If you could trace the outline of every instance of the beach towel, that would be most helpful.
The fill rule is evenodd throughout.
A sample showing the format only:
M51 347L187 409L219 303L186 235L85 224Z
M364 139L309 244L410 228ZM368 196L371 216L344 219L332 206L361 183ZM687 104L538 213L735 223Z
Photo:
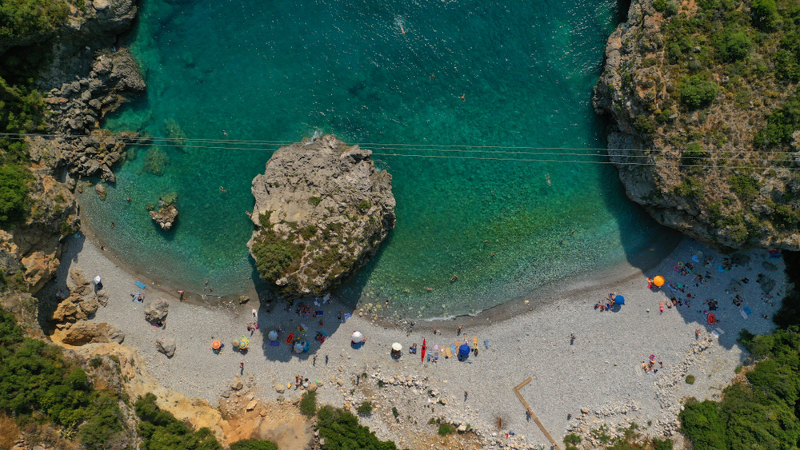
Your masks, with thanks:
M138 287L142 289L146 289L146 285L143 283L139 281L136 281L135 284Z
M473 339L473 348L477 348L478 346L478 340L477 336L474 336Z
M486 348L488 349L489 347L488 339L487 338L484 342Z
M324 311L320 310L321 311L315 311L316 315L319 316L324 314Z
M269 341L269 345L274 346L278 346L280 345L278 341Z
M457 355L457 349L458 343L454 343L450 345L450 349L453 355Z
M744 310L740 310L740 313L744 319L748 319L748 315Z
M350 317L351 319L351 313L345 313L343 316L343 317L345 321L349 319Z
M445 358L449 358L452 356L450 352L450 348L448 347L443 347L444 349L443 353L444 353Z

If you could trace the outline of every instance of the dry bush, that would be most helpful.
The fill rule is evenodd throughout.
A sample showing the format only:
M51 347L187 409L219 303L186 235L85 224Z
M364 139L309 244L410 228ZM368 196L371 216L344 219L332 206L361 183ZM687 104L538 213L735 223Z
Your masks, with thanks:
M14 445L18 439L21 431L13 419L4 414L0 414L0 450L10 450Z

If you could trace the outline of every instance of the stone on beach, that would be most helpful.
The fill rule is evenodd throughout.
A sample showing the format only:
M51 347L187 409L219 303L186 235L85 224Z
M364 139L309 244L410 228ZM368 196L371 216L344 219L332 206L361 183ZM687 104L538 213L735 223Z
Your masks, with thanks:
M159 300L148 303L144 310L145 318L149 323L155 323L163 321L166 317L168 315L169 305L166 301L159 299Z
M165 354L168 358L172 358L174 356L176 348L176 344L174 339L158 339L156 342L156 347L159 352Z

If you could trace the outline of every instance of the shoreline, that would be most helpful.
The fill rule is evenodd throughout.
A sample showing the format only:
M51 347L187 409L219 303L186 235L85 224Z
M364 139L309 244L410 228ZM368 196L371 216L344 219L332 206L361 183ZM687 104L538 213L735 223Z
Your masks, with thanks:
M89 238L67 247L58 279L62 283L71 267L81 267L90 277L101 272L111 302L98 311L93 321L110 323L126 333L125 343L138 349L151 373L168 389L217 404L244 362L244 375L253 379L256 396L268 402L297 398L303 391L285 389L297 373L320 383L319 402L350 408L367 399L376 404L376 413L359 419L382 438L395 440L399 445L415 448L404 428L392 418L392 406L421 423L440 417L451 423L469 423L488 444L484 448L493 448L499 439L494 426L500 416L505 428L527 438L529 444L548 444L534 423L528 421L511 388L530 376L535 382L522 392L551 434L557 437L589 427L597 420L615 426L633 421L654 424L645 434L669 436L677 431L677 415L683 397L714 398L734 378L734 368L742 364L748 354L734 341L742 326L759 335L771 331L775 325L758 314L774 314L781 302L763 303L756 278L765 262L776 263L768 274L776 279L775 299L784 293L783 259L770 260L765 251L750 251L753 259L748 265L717 273L713 264L707 267L712 278L697 287L671 268L677 261L688 261L700 252L721 262L724 257L686 238L647 275L662 274L668 281L684 283L694 295L692 308L670 308L658 314L658 304L669 299L669 290L650 291L641 272L620 274L616 281L605 283L603 278L584 288L551 296L554 300L496 321L490 314L469 320L465 317L418 324L411 334L354 312L346 324L335 319L344 306L335 301L315 307L326 313L318 319L305 318L274 304L238 303L205 307L180 301L168 291L154 293L144 303L159 297L171 304L166 328L155 328L143 320L142 305L129 300L135 277L109 260ZM389 357L390 346L397 341L406 349L426 337L429 349L477 336L481 353L465 362L442 358L438 363L420 363L419 356L406 353L397 361ZM253 320L251 309L256 309L260 329L249 336L251 350L245 355L226 349L217 356L210 351L210 340L219 339L227 344L245 334L245 325ZM753 281L739 287L753 313L747 321L724 292L731 281L744 277ZM283 341L289 332L302 336L295 327L307 323L310 353L295 354ZM626 305L611 312L600 312L592 306L612 291L627 297ZM699 302L718 297L721 323L709 328ZM171 360L156 351L155 341L167 338L176 339L177 353ZM653 353L665 363L656 375L643 373L639 364ZM286 329L277 347L268 345L265 334L279 324ZM350 333L361 330L369 341L361 350L350 348ZM317 330L326 332L329 338L322 345L312 339ZM687 372L698 377L694 386L682 382ZM353 379L364 372L370 377L359 386ZM710 333L716 327L725 332L717 338ZM401 385L396 382L413 378L416 383ZM463 336L454 331L456 324L464 327ZM695 329L705 330L696 342ZM469 400L460 400L464 391L469 391ZM569 334L576 333L577 341L570 343Z
M385 315L393 315L393 311L380 311L373 315L381 325L401 329L407 329L410 323L425 323L446 328L448 323L456 320L471 324L476 324L485 321L497 323L519 314L535 310L538 306L551 303L566 295L571 296L594 289L602 284L622 282L654 268L681 243L683 236L679 233L667 229L670 235L663 241L654 242L637 255L626 256L626 260L612 266L590 272L585 280L577 281L573 277L552 281L529 292L473 314L465 314L446 317L432 317L414 318L401 316L400 323L389 319ZM240 296L248 297L253 301L262 298L255 283L247 290L239 294L217 295L210 292L203 294L191 291L175 284L155 278L145 273L134 265L128 263L113 251L105 248L104 253L108 259L143 281L148 287L153 286L166 293L177 298L179 289L185 290L184 302L201 306L210 307L238 304ZM101 245L102 241L86 221L82 221L81 232L96 245ZM359 311L365 311L364 300L359 300L354 304L348 301L343 302L355 314ZM331 292L331 296L342 302L338 287ZM310 297L298 301L313 302L314 298ZM277 302L285 302L281 298Z

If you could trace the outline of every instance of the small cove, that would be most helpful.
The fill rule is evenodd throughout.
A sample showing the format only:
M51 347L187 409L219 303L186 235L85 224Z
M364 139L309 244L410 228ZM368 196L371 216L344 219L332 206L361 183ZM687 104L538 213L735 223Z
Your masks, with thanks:
M408 317L433 317L481 310L527 294L547 284L619 264L649 246L663 230L626 198L614 169L595 156L605 145L602 123L591 110L591 89L599 74L605 40L615 24L616 2L509 2L500 6L473 1L305 2L170 2L143 0L140 21L130 45L145 74L149 92L105 121L109 130L131 130L158 137L186 135L184 146L163 140L158 143L166 157L161 176L144 171L149 147L136 148L136 155L118 170L118 184L109 187L105 203L90 191L80 197L89 226L120 258L148 275L193 292L202 292L206 278L220 295L235 294L253 285L254 272L245 245L252 229L245 211L252 210L251 181L281 142L293 142L321 131L374 150L377 167L392 172L398 225L378 256L340 291L348 299L382 304L388 298L393 311ZM173 232L161 232L152 222L145 208L172 192L178 195L179 220Z

